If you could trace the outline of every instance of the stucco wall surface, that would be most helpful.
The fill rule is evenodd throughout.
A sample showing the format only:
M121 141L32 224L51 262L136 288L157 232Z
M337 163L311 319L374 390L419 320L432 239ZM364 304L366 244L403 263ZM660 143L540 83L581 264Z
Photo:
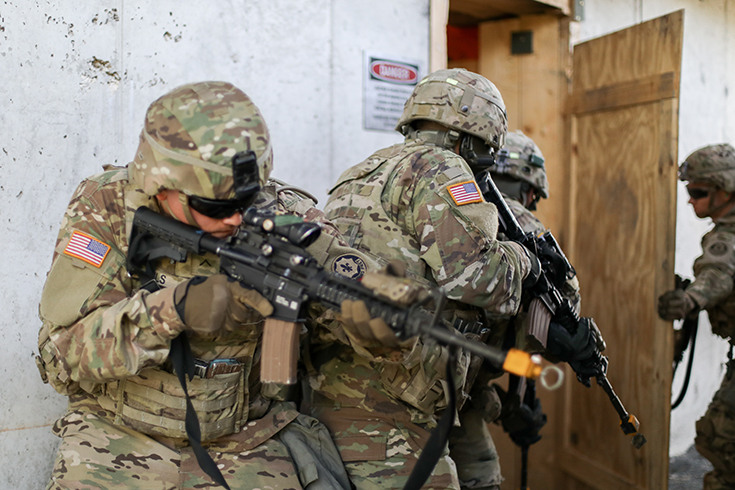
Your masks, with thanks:
M271 131L277 177L310 190L324 203L327 187L346 169L377 149L402 140L398 133L362 130L363 50L375 51L423 61L428 66L429 40L429 0L353 2L349 0L223 0L216 2L117 0L74 2L58 0L7 0L0 4L0 229L5 260L0 315L0 373L3 389L0 406L0 487L22 489L44 488L58 443L50 427L64 409L66 399L41 383L33 358L39 325L37 307L62 214L77 183L107 164L125 165L133 156L146 107L156 98L184 82L226 79L249 93L263 113Z
M684 8L684 29L679 116L679 161L683 161L691 152L703 146L724 142L735 143L735 100L730 92L735 88L735 2L728 0L593 0L585 2L585 19L574 26L574 43L581 42ZM692 379L684 401L672 412L670 450L672 456L682 454L693 442L695 434L695 421L703 415L724 374L724 365L728 348L726 341L712 334L706 314L701 314ZM711 221L697 219L688 202L688 197L684 185L680 181L677 199L676 272L684 277L693 278L692 267L693 261L701 252L700 242L702 235L711 228ZM681 389L685 370L685 362L678 368L672 389L675 398Z

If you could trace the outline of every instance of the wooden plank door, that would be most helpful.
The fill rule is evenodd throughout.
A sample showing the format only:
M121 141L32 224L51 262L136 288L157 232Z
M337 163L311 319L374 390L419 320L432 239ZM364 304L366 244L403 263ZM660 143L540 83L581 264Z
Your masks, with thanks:
M568 369L564 389L554 393L538 391L550 420L542 432L544 438L530 449L529 487L548 490L603 489L658 489L667 487L668 465L668 443L672 337L670 327L655 316L656 297L673 286L678 107L678 93L683 22L683 12L676 13L576 46L571 64L568 19L549 15L527 16L481 24L479 71L498 86L506 102L511 130L520 129L536 141L545 155L552 196L539 204L538 216L554 233L578 271L582 290L582 314L596 318L608 344L609 378L628 410L636 415L649 442L637 451L619 428L617 415L600 387L583 388ZM502 490L517 490L520 482L520 452L497 426L490 427L499 452L505 480ZM512 32L533 31L534 54L511 55L510 42Z
M570 168L568 154L568 124L564 114L570 85L571 57L569 39L569 18L553 15L526 15L516 18L482 23L479 27L479 72L496 84L504 99L508 115L510 131L521 130L536 142L544 156L550 187L550 197L539 203L537 214L546 227L550 228L564 249L568 241L568 221ZM561 484L563 475L554 458L563 419L561 408L562 392L549 392L540 388L537 392L549 421L542 431L543 439L530 448L528 480L531 489L564 490ZM501 468L505 480L501 486L501 490L517 490L521 481L521 453L497 424L490 424L490 430L500 457ZM511 40L513 32L532 32L533 53L514 55L511 51ZM505 387L508 381L501 378L497 383Z
M608 376L627 409L638 417L649 443L636 450L618 427L618 419L604 392L597 386L587 389L570 377L565 386L562 437L557 446L557 462L565 474L564 489L617 489L658 490L667 487L672 344L672 328L656 316L657 296L673 287L674 266L678 120L678 100L684 11L679 11L576 46L573 53L572 90L569 107L571 127L570 238L567 250L581 280L582 314L595 318L607 342L610 365Z

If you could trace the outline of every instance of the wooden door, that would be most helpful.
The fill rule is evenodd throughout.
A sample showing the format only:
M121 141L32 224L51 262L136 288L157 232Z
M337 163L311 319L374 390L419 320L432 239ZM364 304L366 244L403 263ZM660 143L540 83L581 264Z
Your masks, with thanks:
M569 105L571 127L570 238L567 251L579 275L582 298L582 315L595 318L607 342L610 364L608 377L628 410L639 418L648 443L636 450L618 427L618 418L603 391L597 385L589 389L570 379L565 385L562 437L558 442L557 462L566 474L565 489L625 489L656 490L668 487L669 424L672 350L672 332L669 324L659 319L655 311L658 296L673 286L674 267L678 121L678 100L684 11L679 11L573 47L572 92Z
M548 15L530 16L481 24L479 71L498 86L507 104L511 130L520 129L536 141L546 158L551 190L550 199L539 204L539 218L554 232L577 270L582 292L582 315L595 318L607 342L606 355L610 358L609 379L628 411L637 416L648 444L637 450L619 428L619 418L600 386L582 387L568 368L564 389L554 393L539 391L548 420L542 441L530 448L529 487L543 490L611 489L656 489L667 488L672 339L670 326L656 317L656 297L673 286L677 154L678 98L683 19L681 11L575 46L570 65L568 19ZM518 489L520 481L520 452L496 426L490 427L499 450L504 477L503 490ZM511 32L533 30L534 54L511 56Z
M564 113L569 92L571 65L568 18L554 15L525 15L518 18L486 22L479 25L479 72L496 84L503 97L508 115L510 131L520 130L535 141L543 153L550 186L550 197L540 202L536 213L546 227L550 228L564 249L568 241L568 221L570 168L568 154L568 124ZM548 490L561 489L562 472L555 462L557 435L562 426L561 392L549 392L539 388L538 393L549 421L542 432L543 439L529 449L529 488ZM520 487L521 453L499 426L491 423L490 430L500 457L502 472L505 480L501 486L502 490L515 490ZM511 40L513 32L532 31L533 53L516 55L511 54ZM507 381L501 378L497 383L505 387Z

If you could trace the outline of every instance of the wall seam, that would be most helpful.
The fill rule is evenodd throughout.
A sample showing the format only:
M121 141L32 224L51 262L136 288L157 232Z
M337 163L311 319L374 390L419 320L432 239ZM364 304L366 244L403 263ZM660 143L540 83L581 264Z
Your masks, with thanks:
M123 123L124 115L128 113L125 110L125 99L124 95L125 89L124 46L124 0L118 0L119 20L118 32L116 42L116 46L118 58L118 66L120 79L117 91L118 109L116 112L116 120L117 144L118 148L117 153L117 158L121 158L124 153L125 131L125 124ZM121 161L116 161L116 164L120 165Z
M723 43L724 47L724 65L725 81L724 93L725 103L724 105L726 108L730 106L728 99L730 98L730 89L729 84L731 77L730 72L729 53L729 49L731 46L731 33L729 27L730 21L728 8L729 0L724 0L724 34L725 42ZM725 109L724 114L723 141L727 141L730 121L729 120L729 111Z
M335 141L334 137L335 133L335 117L334 113L335 101L335 62L334 58L335 54L334 46L335 38L334 5L337 0L330 0L328 13L329 17L329 74L329 85L328 89L329 97L328 105L329 125L328 136L329 140L328 151L328 169L330 186L337 178L335 164ZM320 203L322 208L326 203Z

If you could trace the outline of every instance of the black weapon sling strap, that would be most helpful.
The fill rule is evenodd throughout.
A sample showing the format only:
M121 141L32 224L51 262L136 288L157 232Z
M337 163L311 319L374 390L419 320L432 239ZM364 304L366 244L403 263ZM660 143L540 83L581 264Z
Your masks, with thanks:
M688 344L689 346L689 354L685 374L685 376L681 390L678 396L671 406L672 411L680 405L684 398L688 389L693 365L693 360L695 351L696 339L698 328L698 313L697 316L689 317L685 317L682 329L688 332L690 336ZM674 374L679 364L678 363L674 367Z
M194 378L195 362L186 332L182 332L171 341L169 356L178 379L185 395L186 402L185 429L189 443L200 467L214 482L226 489L230 489L218 467L201 443L201 428L187 388L187 376L190 382ZM170 257L178 252L167 247L155 247L145 234L140 233L131 238L126 264L128 271L139 276L142 284L141 288L151 292L159 290L160 286L155 279L155 273L153 269L153 261L162 257L168 257L174 260L182 256ZM182 260L185 260L185 252Z

